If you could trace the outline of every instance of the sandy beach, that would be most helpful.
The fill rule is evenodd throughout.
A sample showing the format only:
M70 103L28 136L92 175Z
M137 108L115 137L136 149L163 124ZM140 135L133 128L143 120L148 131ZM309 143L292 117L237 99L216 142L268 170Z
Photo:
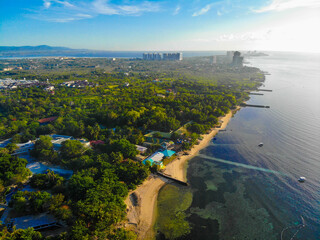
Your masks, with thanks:
M145 182L134 191L130 192L125 202L127 206L127 228L136 232L138 236L138 239L152 239L154 236L153 226L155 221L156 211L156 204L159 191L164 184L169 181L160 177L152 174ZM202 135L203 138L198 145L194 145L192 149L188 151L188 155L184 155L179 157L167 165L164 172L179 180L186 181L186 168L188 160L197 155L199 151L207 146L215 135L221 130L225 129L233 114L237 110L231 111L225 116L221 118L222 124L220 128L215 128L208 134ZM135 195L136 200L133 200L132 195Z

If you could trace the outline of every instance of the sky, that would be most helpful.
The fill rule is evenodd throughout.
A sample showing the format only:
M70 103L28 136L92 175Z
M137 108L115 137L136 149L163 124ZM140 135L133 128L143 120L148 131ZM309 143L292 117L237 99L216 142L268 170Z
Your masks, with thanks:
M223 0L219 1L197 0L76 0L0 0L0 46L7 46L44 45L69 47L79 49L88 49L122 51L175 51L180 50L189 51L240 50L320 52L320 0Z

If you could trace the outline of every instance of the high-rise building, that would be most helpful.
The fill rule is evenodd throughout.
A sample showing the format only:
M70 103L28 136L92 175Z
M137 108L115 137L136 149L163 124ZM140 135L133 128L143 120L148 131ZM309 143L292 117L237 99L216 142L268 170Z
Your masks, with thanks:
M232 63L233 66L241 66L242 68L243 64L243 57L242 57L240 52L239 51L235 51L237 52L234 52Z
M212 56L211 63L212 64L217 64L217 56Z
M227 51L227 55L226 53L227 57L227 60L230 64L231 62L232 64L233 58L235 51Z
M182 53L143 53L143 60L158 60L175 61L179 61L183 60L183 56Z

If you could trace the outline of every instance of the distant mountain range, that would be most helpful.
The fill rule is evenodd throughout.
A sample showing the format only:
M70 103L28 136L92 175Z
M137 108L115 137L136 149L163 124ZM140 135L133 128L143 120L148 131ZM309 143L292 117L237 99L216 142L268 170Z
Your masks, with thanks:
M29 57L44 57L49 56L47 57L62 56L69 56L67 57L77 56L81 57L90 56L95 54L100 51L98 51L83 49L73 49L65 47L54 47L46 45L41 45L37 46L0 46L0 57L2 58Z
M37 46L0 46L0 58L19 58L42 57L99 57L114 58L112 57L119 58L142 58L142 52L136 51L105 51L99 50L79 49L75 49L64 47L56 47L45 45L41 45Z
M73 49L65 47L53 47L46 45L41 45L37 46L0 46L0 52L13 52L30 51L54 51L75 50L77 49Z

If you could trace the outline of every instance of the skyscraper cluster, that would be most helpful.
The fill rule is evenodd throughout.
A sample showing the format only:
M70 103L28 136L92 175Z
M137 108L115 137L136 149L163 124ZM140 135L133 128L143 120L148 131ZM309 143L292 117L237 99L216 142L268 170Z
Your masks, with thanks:
M182 53L143 53L143 60L158 60L175 61L181 61L183 58Z

